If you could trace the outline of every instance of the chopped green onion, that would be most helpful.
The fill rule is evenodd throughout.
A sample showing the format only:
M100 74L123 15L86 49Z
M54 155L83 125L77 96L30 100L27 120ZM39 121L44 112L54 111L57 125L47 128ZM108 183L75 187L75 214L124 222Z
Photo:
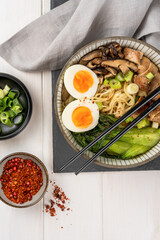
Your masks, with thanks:
M3 90L1 88L0 90L0 99L3 99L5 95Z
M23 111L23 108L20 106L16 105L11 108L11 109L15 114L16 115L17 115Z
M14 124L18 125L18 124L22 123L23 119L23 115L21 114L19 115L15 118L14 119Z
M10 121L9 117L9 113L5 111L6 112L2 112L1 115L1 122L6 125L10 127L14 124Z
M11 91L10 91L8 95L9 98L13 100L15 98L16 94L15 92Z
M154 75L150 72L145 76L150 80L152 80L154 77Z
M128 71L126 75L124 77L125 81L127 82L131 81L133 76L133 72L132 71Z
M9 100L8 107L12 107L13 105L13 101L11 100Z
M109 84L110 81L106 78L103 83L103 85L105 85Z
M14 112L11 110L8 111L9 115L10 118L14 118L16 116Z
M115 79L121 82L125 81L124 77L122 72L119 72L115 77Z
M102 102L97 102L95 103L99 106L98 107L100 111L103 107Z
M109 84L112 89L117 89L121 88L121 84L120 81L116 80L117 79L112 79L114 80L111 80Z
M4 111L7 107L8 103L8 97L4 97L2 100L3 105L0 107L0 113Z
M134 119L134 118L130 116L130 117L125 120L126 123L132 122Z
M10 88L7 84L3 90L5 95L7 95L10 90Z
M146 116L144 119L143 119L136 125L138 129L139 129L150 126L150 122Z

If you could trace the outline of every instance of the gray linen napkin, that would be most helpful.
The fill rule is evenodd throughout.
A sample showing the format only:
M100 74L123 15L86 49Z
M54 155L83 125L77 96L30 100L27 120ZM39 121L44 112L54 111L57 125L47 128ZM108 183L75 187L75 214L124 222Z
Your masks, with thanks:
M97 39L109 36L126 36L138 38L141 38L156 47L160 49L160 0L109 0L71 0L54 9L38 19L20 31L7 41L0 46L0 56L17 69L25 71L53 70L61 68L66 61L74 52L87 43Z

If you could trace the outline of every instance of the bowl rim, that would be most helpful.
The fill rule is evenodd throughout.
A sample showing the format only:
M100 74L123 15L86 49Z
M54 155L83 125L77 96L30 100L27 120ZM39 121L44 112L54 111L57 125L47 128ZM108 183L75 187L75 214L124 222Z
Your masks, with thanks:
M30 153L22 152L14 152L16 153L12 153L5 156L5 157L0 160L0 166L4 160L5 161L8 157L14 157L16 155L24 155L29 157L33 157L32 158L37 160L42 167L45 173L46 177L46 185L43 192L39 198L34 202L30 204L25 206L21 205L11 205L13 204L6 202L0 195L0 200L11 207L18 208L27 208L32 206L38 203L44 196L47 190L49 183L49 176L48 171L46 167L42 161L37 157L34 155Z
M57 102L57 97L59 85L60 81L65 70L71 60L72 59L78 54L89 46L95 43L106 40L127 40L134 41L148 47L153 50L160 55L160 50L159 50L151 45L138 39L122 36L114 36L110 37L107 37L95 40L85 45L76 51L68 60L63 67L60 73L57 81L56 84L54 99L54 109L57 122L63 136L71 147L77 152L79 151L73 143L71 142L70 141L64 132L63 128L62 128L60 120L58 115ZM124 169L133 168L144 165L145 164L151 161L160 155L160 152L159 152L155 154L155 155L144 161L128 165L111 165L104 163L100 162L97 160L93 161L95 162L92 162L100 166L113 169ZM85 154L82 154L83 157L88 160L91 158ZM122 160L121 158L120 160Z
M9 79L18 84L23 90L25 94L27 101L28 105L27 114L25 119L21 126L15 131L7 135L1 136L0 137L0 141L2 140L6 140L16 136L25 129L25 128L28 124L30 120L32 115L32 111L33 107L32 100L31 96L28 90L24 84L23 82L22 82L17 78L9 74L0 72L0 77L4 77Z

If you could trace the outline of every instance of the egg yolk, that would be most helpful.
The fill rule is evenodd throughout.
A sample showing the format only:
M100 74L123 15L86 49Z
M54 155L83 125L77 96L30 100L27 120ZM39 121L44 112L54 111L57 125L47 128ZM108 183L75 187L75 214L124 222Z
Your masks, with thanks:
M78 91L78 92L83 93L89 90L90 86L91 88L93 84L94 83L93 78L90 72L89 72L85 70L80 70L82 71L78 71L75 75L73 81L74 88Z
M82 106L77 108L73 111L72 116L72 120L74 124L76 127L84 129L88 127L93 121L93 117L90 109L86 107Z

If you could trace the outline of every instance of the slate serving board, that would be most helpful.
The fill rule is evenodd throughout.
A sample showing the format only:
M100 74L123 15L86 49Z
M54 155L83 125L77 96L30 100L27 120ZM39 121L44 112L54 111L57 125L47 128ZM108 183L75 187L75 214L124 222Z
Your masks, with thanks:
M57 123L54 108L54 95L56 84L60 71L53 71L52 74L52 104L53 112L52 110L53 116L52 122L53 128L53 168L54 172L59 173L60 173L59 169L70 158L76 153L70 146L65 139L62 134ZM85 169L85 172L90 172L111 171L135 171L156 170L160 170L160 157L158 157L150 162L141 166L140 166L133 168L118 169L102 167L96 164L92 163L89 167ZM80 157L75 163L71 165L66 169L62 172L75 172L79 167L83 165L83 163L87 161L84 157ZM65 0L51 0L51 9L57 7L67 1Z

